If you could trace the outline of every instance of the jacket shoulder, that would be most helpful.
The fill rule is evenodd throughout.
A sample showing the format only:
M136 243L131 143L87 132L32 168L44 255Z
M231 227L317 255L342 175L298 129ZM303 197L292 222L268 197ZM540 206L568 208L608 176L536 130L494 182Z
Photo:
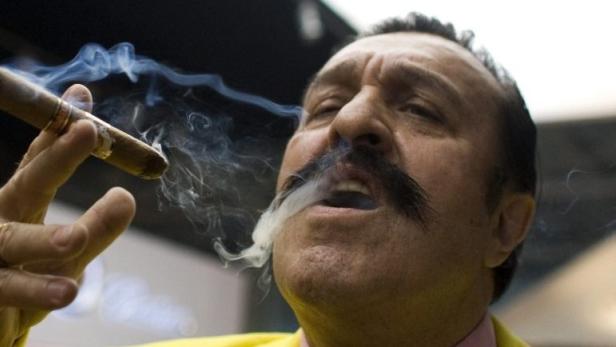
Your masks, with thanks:
M494 329L496 339L498 347L531 347L517 336L516 336L506 327L499 321L496 318L492 317L492 321Z

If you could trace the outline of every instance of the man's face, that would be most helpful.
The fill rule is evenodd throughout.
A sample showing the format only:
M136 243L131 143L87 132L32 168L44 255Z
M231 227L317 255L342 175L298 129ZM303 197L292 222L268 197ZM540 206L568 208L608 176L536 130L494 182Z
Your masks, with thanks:
M308 89L304 105L307 114L287 146L278 181L279 191L289 176L303 167L311 160L322 155L342 140L351 144L372 146L389 162L417 181L426 193L433 212L425 225L395 209L382 192L383 183L364 177L353 182L368 188L377 208L367 209L314 205L289 218L275 240L273 255L274 273L281 291L289 302L362 305L386 302L398 304L407 300L427 300L445 295L462 296L480 284L489 293L489 269L483 265L488 242L498 221L490 214L486 204L487 188L499 154L497 111L502 92L495 79L471 54L454 43L433 35L414 33L398 33L368 37L355 42L341 50L324 66Z

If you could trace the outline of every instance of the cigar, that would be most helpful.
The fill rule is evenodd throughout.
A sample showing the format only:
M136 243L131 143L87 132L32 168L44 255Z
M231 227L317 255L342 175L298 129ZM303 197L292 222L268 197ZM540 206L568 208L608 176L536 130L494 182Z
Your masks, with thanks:
M81 119L87 119L93 122L97 129L97 146L91 154L118 168L133 175L146 179L156 179L162 175L168 166L168 162L164 156L152 147L103 121L91 114L73 106L41 87L11 72L5 68L0 68L0 109L26 122L39 129L51 131L59 135L67 131L71 123Z

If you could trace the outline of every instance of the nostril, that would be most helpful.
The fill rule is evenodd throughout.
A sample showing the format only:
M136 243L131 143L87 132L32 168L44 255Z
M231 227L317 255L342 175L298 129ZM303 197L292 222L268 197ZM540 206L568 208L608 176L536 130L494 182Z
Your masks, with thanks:
M369 134L368 137L368 142L372 145L378 145L381 143L381 139L375 134Z
M356 145L362 144L365 145L373 146L377 146L381 144L381 139L378 135L371 133L369 134L364 134L354 139L353 144Z

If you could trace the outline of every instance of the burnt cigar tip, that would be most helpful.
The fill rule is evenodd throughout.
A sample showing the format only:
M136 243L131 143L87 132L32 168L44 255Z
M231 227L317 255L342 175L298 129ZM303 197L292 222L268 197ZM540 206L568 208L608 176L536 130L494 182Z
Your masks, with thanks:
M162 155L156 152L156 155L153 155L147 160L146 165L139 177L146 179L150 179L151 180L160 178L164 173L168 167L169 163L167 159Z

